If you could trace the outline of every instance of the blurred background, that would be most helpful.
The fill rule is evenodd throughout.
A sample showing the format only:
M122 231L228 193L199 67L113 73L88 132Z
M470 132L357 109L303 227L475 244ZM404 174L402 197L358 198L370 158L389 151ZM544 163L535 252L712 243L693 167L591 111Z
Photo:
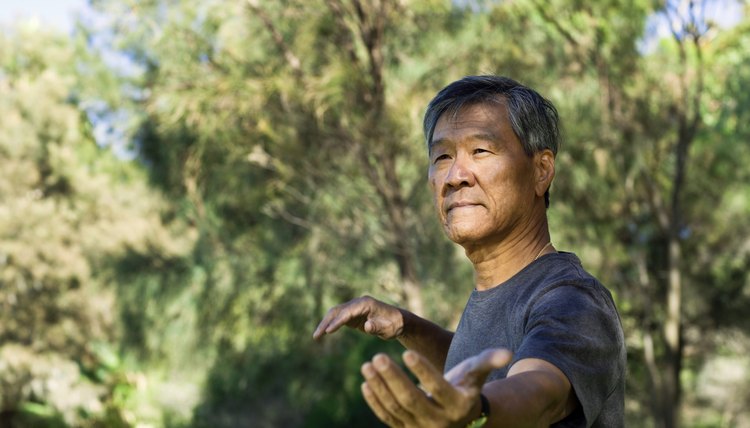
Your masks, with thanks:
M748 1L724 0L497 0L153 0L1 1L0 15L0 427L379 427L360 395L359 365L380 350L399 357L400 346L345 331L316 344L310 334L329 306L368 293L454 328L473 283L472 271L461 250L444 238L434 217L426 182L426 154L420 123L427 102L444 85L467 74L497 73L518 79L550 98L560 110L564 135L549 214L555 247L580 254L585 266L612 290L620 309L628 344L627 427L749 427L750 411L750 29Z

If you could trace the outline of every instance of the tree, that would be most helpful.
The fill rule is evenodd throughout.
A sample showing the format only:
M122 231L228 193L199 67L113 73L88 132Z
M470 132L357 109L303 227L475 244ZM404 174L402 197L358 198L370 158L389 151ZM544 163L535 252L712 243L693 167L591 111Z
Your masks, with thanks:
M118 321L114 315L115 302L110 261L127 251L144 251L148 247L157 248L164 254L178 254L181 249L160 218L162 200L148 189L144 175L131 164L116 159L108 148L98 146L86 112L87 90L98 86L96 82L87 79L102 70L94 63L86 63L77 43L59 34L48 32L29 21L0 34L0 116L2 120L0 142L0 258L0 425L9 426L28 424L56 424L82 425L99 422L114 426L126 426L121 407L131 386L117 354Z
M569 122L587 125L568 130L572 145L572 158L562 157L562 169L571 168L574 181L562 181L562 190L573 202L574 217L567 217L582 230L595 228L599 247L596 257L604 271L615 272L604 276L613 284L625 284L619 288L621 307L625 307L625 322L638 334L631 338L630 350L643 352L640 356L631 354L631 360L642 361L648 373L641 379L636 369L630 371L649 385L650 404L656 426L670 427L679 425L682 393L682 374L686 364L684 331L704 327L704 309L696 311L696 301L714 295L714 291L701 286L707 282L704 275L692 276L707 267L698 255L700 243L710 240L711 229L723 229L715 221L715 213L704 208L705 201L722 201L724 189L704 185L713 179L733 183L742 179L742 175L716 177L716 173L729 158L713 155L708 169L692 156L696 146L722 154L724 147L737 147L737 140L717 141L714 136L716 129L706 129L703 117L708 109L719 115L715 102L727 96L718 88L706 93L706 75L721 75L725 72L715 62L710 70L703 58L720 44L716 31L704 18L705 6L692 2L667 2L654 12L671 25L672 40L662 40L655 52L642 54L636 43L643 30L643 19L619 28L608 11L632 17L634 11L644 16L649 7L637 3L628 5L612 2L593 6L549 8L536 3L538 14L548 24L552 36L561 38L579 64L572 75L587 78L569 90L586 95L572 101ZM747 227L744 221L734 225L741 230ZM729 252L739 249L726 241ZM739 155L744 152L727 149Z
M211 299L198 309L204 336L218 354L217 371L222 361L235 358L257 365L277 363L290 344L310 340L300 325L314 326L324 307L368 290L423 313L425 300L434 303L431 310L449 323L459 303L438 299L446 291L457 294L460 274L443 261L454 259L455 253L442 238L432 215L424 178L424 147L419 134L419 114L432 87L420 87L422 74L409 75L409 57L427 54L430 46L417 43L405 50L401 42L428 28L435 13L425 4L415 13L392 2L369 4L330 1L281 3L185 2L165 8L157 2L126 5L116 2L93 3L112 20L114 43L144 72L133 83L144 90L133 98L133 109L143 121L137 141L141 156L150 166L152 182L171 196L182 217L196 226L200 234L189 268L202 272L196 283L180 275L164 280L192 293L196 300ZM257 423L275 410L275 403L257 401ZM449 24L453 18L445 4L437 17ZM263 382L251 367L243 367L252 382ZM395 75L404 75L409 84L388 85ZM316 354L312 343L302 346L302 355ZM420 287L424 280L433 284L426 298ZM290 336L270 344L271 337L284 337L283 330ZM264 346L268 352L247 352Z
M204 400L193 415L195 425L300 425L307 421L327 426L362 421L368 413L357 396L357 365L372 353L375 345L344 336L319 346L309 342L309 331L327 306L369 291L449 325L457 318L471 270L439 232L425 188L425 155L419 124L426 101L444 84L468 73L495 72L517 78L549 95L561 110L565 135L550 213L556 245L575 251L615 292L628 336L630 365L628 418L641 424L649 410L657 426L676 425L683 375L697 372L713 345L695 338L695 330L719 331L737 326L747 280L743 216L747 151L740 146L746 103L742 26L730 35L702 23L701 14L647 1L538 1L492 2L319 0L274 2L183 1L99 2L92 2L107 23L90 33L127 57L137 74L125 77L127 96L112 103L137 117L138 131L133 142L154 186L168 196L170 215L193 226L198 236L189 255L163 260L141 252L120 259L118 277L134 287L119 289L118 304L130 327L129 350L138 349L143 365L182 361L198 374L207 369ZM652 16L682 16L674 35L649 51L641 45ZM189 331L165 343L160 341L166 331ZM722 209L705 208L706 199ZM735 196L724 194L725 183Z

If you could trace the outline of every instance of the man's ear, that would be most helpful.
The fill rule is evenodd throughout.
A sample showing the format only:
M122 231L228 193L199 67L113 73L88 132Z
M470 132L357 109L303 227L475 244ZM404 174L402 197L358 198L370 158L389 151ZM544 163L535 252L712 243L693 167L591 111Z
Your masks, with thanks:
M536 196L543 197L545 193L550 187L555 175L555 157L552 151L548 149L544 149L534 155L535 174L536 179L535 188Z

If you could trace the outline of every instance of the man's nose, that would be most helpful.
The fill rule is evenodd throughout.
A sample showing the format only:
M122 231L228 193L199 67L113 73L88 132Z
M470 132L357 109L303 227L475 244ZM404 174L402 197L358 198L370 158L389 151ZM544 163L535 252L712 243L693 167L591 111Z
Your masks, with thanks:
M475 178L468 161L465 157L459 156L454 161L447 175L445 183L447 188L458 188L466 186L473 186L475 183Z

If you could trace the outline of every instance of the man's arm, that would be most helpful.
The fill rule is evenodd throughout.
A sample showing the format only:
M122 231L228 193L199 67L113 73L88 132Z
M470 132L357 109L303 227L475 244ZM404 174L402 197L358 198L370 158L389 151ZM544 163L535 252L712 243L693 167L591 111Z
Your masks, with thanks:
M426 358L437 369L442 372L444 369L448 352L454 333L444 329L428 320L427 320L405 310L401 310L404 322L404 326L402 335L398 337L399 342L407 349L415 351Z
M522 360L513 365L507 378L491 382L483 386L484 381L491 370L501 367L509 362L511 357L508 351L495 349L486 351L461 363L444 376L417 354L404 354L404 362L420 381L421 387L415 386L393 361L384 355L377 355L371 363L367 363L361 368L366 380L362 387L364 397L372 409L382 421L393 427L465 427L467 423L480 416L480 390L487 397L490 404L490 416L484 427L546 427L570 414L578 406L567 378L556 367L542 360L530 359Z
M450 344L454 334L433 323L410 312L382 302L368 296L364 296L331 308L320 322L313 334L314 340L319 340L325 335L334 333L343 326L357 329L367 334L374 335L386 340L397 339L406 348L417 352L425 357L436 367L442 371Z
M525 359L517 362L511 367L506 378L487 383L483 388L483 394L487 397L490 404L490 415L485 427L546 427L565 418L573 412L579 404L570 383L565 375L555 366L543 360L535 359Z

